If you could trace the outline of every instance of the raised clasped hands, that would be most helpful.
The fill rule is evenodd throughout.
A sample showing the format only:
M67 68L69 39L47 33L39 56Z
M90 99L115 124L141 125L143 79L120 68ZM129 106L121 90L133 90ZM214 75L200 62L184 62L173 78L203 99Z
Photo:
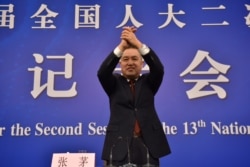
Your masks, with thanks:
M141 48L142 44L138 39L135 34L136 30L137 31L136 27L132 26L131 27L125 26L127 27L123 27L123 31L121 33L121 41L119 45L119 48L123 51L130 46L132 46L138 48L138 49Z

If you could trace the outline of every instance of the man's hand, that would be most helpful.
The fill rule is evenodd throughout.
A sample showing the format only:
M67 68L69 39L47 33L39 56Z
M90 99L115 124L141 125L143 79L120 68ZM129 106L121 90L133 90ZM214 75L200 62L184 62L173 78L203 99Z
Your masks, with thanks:
M127 41L123 39L122 39L119 45L118 44L119 49L123 52L125 49L129 47L129 45Z
M135 32L138 30L134 27L123 27L123 32L122 30L121 36L122 42L124 39L127 43L127 48L129 44L130 45L131 45L139 49L140 48L142 47L142 43L138 40L135 34Z

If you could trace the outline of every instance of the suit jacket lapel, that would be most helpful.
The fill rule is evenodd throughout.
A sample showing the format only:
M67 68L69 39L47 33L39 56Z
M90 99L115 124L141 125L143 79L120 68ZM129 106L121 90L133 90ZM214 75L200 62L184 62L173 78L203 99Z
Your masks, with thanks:
M140 93L142 86L142 81L141 83L142 79L141 81L142 77L140 76L137 80L135 84L135 104L137 104L140 94Z
M135 84L135 99L134 104L136 104L137 103L139 98L142 85L141 79L144 77L140 76L137 80ZM125 90L126 88L126 91L124 92L126 92L128 97L131 97L131 101L133 100L133 96L130 89L128 81L125 77L121 76L122 84L124 85L122 85Z
M125 91L124 91L131 100L132 103L133 101L133 95L132 95L128 81L125 77L121 76L122 84L123 87Z

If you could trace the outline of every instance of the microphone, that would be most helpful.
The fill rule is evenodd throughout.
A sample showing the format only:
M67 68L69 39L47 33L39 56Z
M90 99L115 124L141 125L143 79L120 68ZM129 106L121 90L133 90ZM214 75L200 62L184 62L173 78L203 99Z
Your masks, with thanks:
M128 153L128 164L121 166L124 167L136 167L137 165L131 163L130 151L129 144L129 139L127 136L126 140Z
M116 143L115 141L111 148L110 154L110 158L108 167L114 167L116 166L113 166L112 161L113 155L112 151L113 153L113 149L120 140L122 140L122 138L123 137L119 136L116 141Z
M154 167L154 165L151 165L149 161L149 152L147 147L144 143L143 146L145 147L147 154L147 164L146 164L141 167Z
M131 160L130 157L130 151L128 138L127 136L126 140L128 153L128 163L129 165Z

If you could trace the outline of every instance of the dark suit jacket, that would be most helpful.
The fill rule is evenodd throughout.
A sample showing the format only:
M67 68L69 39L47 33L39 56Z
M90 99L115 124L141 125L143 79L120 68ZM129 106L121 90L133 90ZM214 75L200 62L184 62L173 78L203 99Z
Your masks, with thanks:
M119 59L112 51L110 54L103 62L98 71L98 78L103 88L109 97L110 107L110 119L107 127L106 136L103 149L102 159L106 160L110 160L111 150L112 152L112 160L122 160L127 155L128 149L128 145L133 135L134 124L136 119L139 121L143 139L147 148L153 157L158 158L170 153L170 149L160 121L156 112L154 104L154 97L160 86L163 78L164 70L163 65L151 48L149 54L142 56L150 68L150 73L141 75L136 82L135 87L135 102L133 102L133 98L126 78L119 74L112 73L119 61Z

